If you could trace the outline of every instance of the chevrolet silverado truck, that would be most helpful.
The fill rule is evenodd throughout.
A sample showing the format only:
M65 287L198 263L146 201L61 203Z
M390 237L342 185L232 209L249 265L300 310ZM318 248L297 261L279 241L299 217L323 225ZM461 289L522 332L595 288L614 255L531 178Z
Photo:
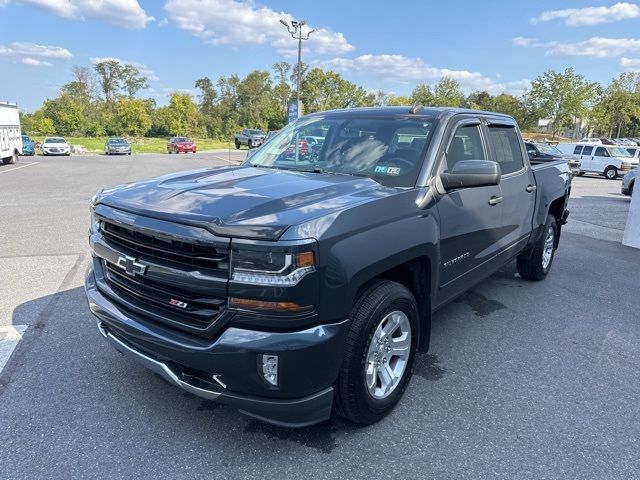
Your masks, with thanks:
M549 273L568 212L572 173L564 159L531 166L517 125L512 117L494 113L443 108L390 107L330 111L308 115L287 126L240 166L194 170L104 189L92 199L90 235L92 257L85 284L90 309L97 318L98 330L113 347L157 373L168 382L195 395L235 407L252 417L281 426L306 426L327 420L334 411L354 422L368 425L384 417L400 400L410 379L416 352L428 350L433 312L515 259L522 280L542 280ZM322 147L302 157L294 145L307 135L322 137Z
M255 147L259 147L265 141L266 135L263 131L254 129L243 129L241 133L235 134L234 141L236 149L240 149L241 145L246 145L250 149Z

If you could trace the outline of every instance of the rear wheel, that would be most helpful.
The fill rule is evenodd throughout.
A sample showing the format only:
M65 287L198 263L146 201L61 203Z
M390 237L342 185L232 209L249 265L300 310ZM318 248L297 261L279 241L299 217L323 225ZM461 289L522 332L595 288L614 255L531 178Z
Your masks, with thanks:
M616 168L612 166L608 166L605 170L604 173L605 177L610 180L614 180L618 177L618 172Z
M235 147L236 149L240 149L240 143L236 138L235 143Z
M3 161L4 164L15 164L18 160L18 153L16 152L14 152L11 157L5 158Z
M585 174L585 172L581 171L578 173L578 176L584 176Z
M550 270L555 252L558 227L556 219L552 215L548 215L544 228L544 233L537 242L524 252L517 258L517 270L521 277L527 280L538 281L544 279Z
M339 414L356 423L369 424L379 421L393 409L403 395L411 376L419 335L418 309L415 299L408 289L395 282L380 280L368 287L358 298L350 315L351 324L342 367L336 384L335 405Z

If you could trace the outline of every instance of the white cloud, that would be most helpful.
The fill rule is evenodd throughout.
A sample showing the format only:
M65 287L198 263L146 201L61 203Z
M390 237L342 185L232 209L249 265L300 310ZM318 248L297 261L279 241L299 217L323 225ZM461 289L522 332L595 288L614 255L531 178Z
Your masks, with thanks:
M71 52L63 47L42 45L26 42L14 42L7 45L0 45L0 58L8 59L14 62L20 62L27 65L36 66L50 66L53 64L49 60L66 60L72 57Z
M92 57L90 60L94 65L101 62L111 60L115 61L121 64L128 64L132 65L137 68L139 72L143 75L150 81L159 81L159 78L155 72L150 68L144 64L134 61L125 60L115 57Z
M92 19L103 21L130 29L137 29L144 28L147 24L155 19L146 13L137 0L17 0L15 2L40 8L60 17L77 20Z
M166 0L165 9L168 17L176 26L213 45L231 45L235 46L254 45L270 45L283 54L294 54L297 45L281 23L280 18L290 23L294 16L284 12L277 12L265 6L258 6L249 1L225 0ZM329 30L325 28L318 28L304 44L305 51L317 55L331 54L336 55L342 54L355 50L342 33Z
M479 73L465 70L456 70L434 67L426 63L421 58L413 58L400 55L374 55L368 54L352 58L339 58L317 63L321 66L333 69L348 75L373 76L380 80L400 84L428 83L436 81L445 76L452 78L459 82L462 89L468 92L476 90L486 90L492 93L498 93L505 92L515 94L520 94L529 87L530 83L527 79L509 82L500 82Z
M622 57L620 61L620 64L622 68L629 70L636 70L634 71L640 70L640 58L630 58Z
M523 47L542 48L546 49L545 54L549 56L590 57L604 58L609 57L617 57L636 53L640 53L640 39L611 38L593 37L584 41L574 42L567 42L553 41L543 42L533 38L516 37L511 40L515 45Z
M45 61L29 57L26 57L21 60L23 64L29 65L32 66L52 66L52 63Z
M640 40L636 39L619 39L594 37L587 40L573 43L555 42L547 52L548 55L559 56L599 57L600 58L621 56L627 54L640 53Z
M587 26L607 23L640 17L640 7L636 4L621 2L608 7L606 6L594 7L576 8L546 11L530 20L534 24L556 20L560 20L569 26Z

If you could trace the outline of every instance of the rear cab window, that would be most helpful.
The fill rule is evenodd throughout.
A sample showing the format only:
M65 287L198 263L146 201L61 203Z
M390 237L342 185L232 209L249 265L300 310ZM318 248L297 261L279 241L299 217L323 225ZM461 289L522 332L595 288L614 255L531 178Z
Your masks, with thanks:
M490 141L493 147L494 159L500 165L501 169L502 175L506 175L520 171L524 168L524 162L522 152L518 135L514 126L502 125L489 125L488 129Z

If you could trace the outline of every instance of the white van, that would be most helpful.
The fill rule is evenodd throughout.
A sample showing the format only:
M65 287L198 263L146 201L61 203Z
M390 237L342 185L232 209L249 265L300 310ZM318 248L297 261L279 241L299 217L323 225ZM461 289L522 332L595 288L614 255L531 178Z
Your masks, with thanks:
M610 145L597 145L586 143L565 143L556 145L563 154L573 157L581 162L581 174L586 173L597 173L604 176L608 179L612 180L632 169L638 167L638 158L631 155L625 147Z
M16 104L4 103L0 102L0 160L5 164L12 164L17 162L18 156L22 154L22 138L19 117L18 108Z

